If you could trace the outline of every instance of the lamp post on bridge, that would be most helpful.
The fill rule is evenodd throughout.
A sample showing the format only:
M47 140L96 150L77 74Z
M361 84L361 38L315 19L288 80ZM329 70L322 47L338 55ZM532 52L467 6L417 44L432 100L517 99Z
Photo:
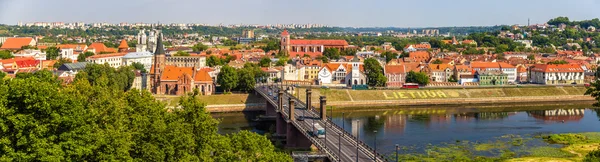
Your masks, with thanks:
M342 112L342 128L343 130L341 131L345 131L345 112Z
M356 162L360 161L359 160L359 143L360 127L360 121L357 121L357 136L356 140L357 138L356 143Z
M396 149L396 162L399 161L398 153L399 147L399 145L397 144L395 145Z
M338 156L341 156L341 138L342 132L338 132Z
M377 157L377 151L376 153L377 147L377 139L376 141L377 133L379 131L375 130L372 132L376 133L374 135L374 157L373 157L375 161Z

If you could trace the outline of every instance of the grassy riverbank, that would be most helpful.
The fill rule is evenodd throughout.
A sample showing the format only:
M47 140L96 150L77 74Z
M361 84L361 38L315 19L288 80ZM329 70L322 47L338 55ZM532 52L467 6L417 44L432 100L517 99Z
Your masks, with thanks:
M586 154L592 151L600 148L600 132L590 132L588 133L576 133L558 134L529 136L507 135L500 137L493 141L481 142L457 141L436 146L427 146L423 153L419 153L410 147L402 147L402 153L398 158L402 161L502 161L517 162L550 161L561 162L582 161ZM394 159L396 155L391 155Z
M264 99L260 96L256 95L255 96L253 92L249 94L221 94L201 96L197 96L197 98L208 105L222 105L243 104L248 104L265 103ZM155 95L156 99L162 100L168 103L168 105L175 106L179 101L180 96L162 95Z
M520 97L543 96L552 96L583 95L586 90L585 87L563 86L542 86L538 87L517 87L495 88L454 89L415 89L409 90L405 89L393 90L360 90L338 89L313 89L312 101L318 101L319 96L323 95L327 96L327 100L332 102L343 101L363 101L386 100L400 100L423 99L435 99L458 98L481 98L504 97ZM296 91L296 95L300 98L304 99L306 95L304 88L298 88Z

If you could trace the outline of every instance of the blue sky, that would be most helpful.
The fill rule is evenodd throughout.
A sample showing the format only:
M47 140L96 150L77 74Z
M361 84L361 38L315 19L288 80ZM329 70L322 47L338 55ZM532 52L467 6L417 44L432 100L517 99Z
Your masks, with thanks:
M56 21L67 22L107 22L111 23L128 22L194 23L222 24L288 24L292 23L303 24L308 23L338 26L363 27L428 27L451 26L484 26L504 24L526 24L529 17L533 23L541 23L558 16L567 16L573 20L600 18L600 0L409 0L258 0L0 0L0 24L15 24L19 21L28 22L52 22Z

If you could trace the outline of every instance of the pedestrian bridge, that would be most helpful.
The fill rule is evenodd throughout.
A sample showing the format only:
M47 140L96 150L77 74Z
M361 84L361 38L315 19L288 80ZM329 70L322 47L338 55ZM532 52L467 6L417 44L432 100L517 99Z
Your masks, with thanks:
M311 103L311 89L306 90L307 95L305 102L284 91L284 86L262 85L255 88L256 93L265 98L266 102L266 116L275 116L276 120L276 136L285 136L287 148L308 148L312 145L316 146L331 161L341 161L345 162L356 161L386 161L384 157L354 136L329 120L326 115L326 96L320 96L319 107L318 111L312 106L307 106L307 103ZM325 138L319 138L311 134L315 123L317 123L325 129Z

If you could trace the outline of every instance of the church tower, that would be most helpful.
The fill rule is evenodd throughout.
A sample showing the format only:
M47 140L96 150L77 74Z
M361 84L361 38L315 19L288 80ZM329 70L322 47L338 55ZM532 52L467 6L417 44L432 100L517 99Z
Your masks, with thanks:
M280 51L286 51L288 54L290 51L290 36L287 30L285 28L284 30L281 34L280 43L281 46Z
M154 54L154 74L153 78L154 90L155 94L161 94L163 93L160 88L160 80L165 64L165 53L164 48L162 42L162 35L159 34L158 38L157 39L157 43L156 48Z
M141 52L148 51L147 40L146 34L144 29L143 29L138 33L137 38L136 52Z

